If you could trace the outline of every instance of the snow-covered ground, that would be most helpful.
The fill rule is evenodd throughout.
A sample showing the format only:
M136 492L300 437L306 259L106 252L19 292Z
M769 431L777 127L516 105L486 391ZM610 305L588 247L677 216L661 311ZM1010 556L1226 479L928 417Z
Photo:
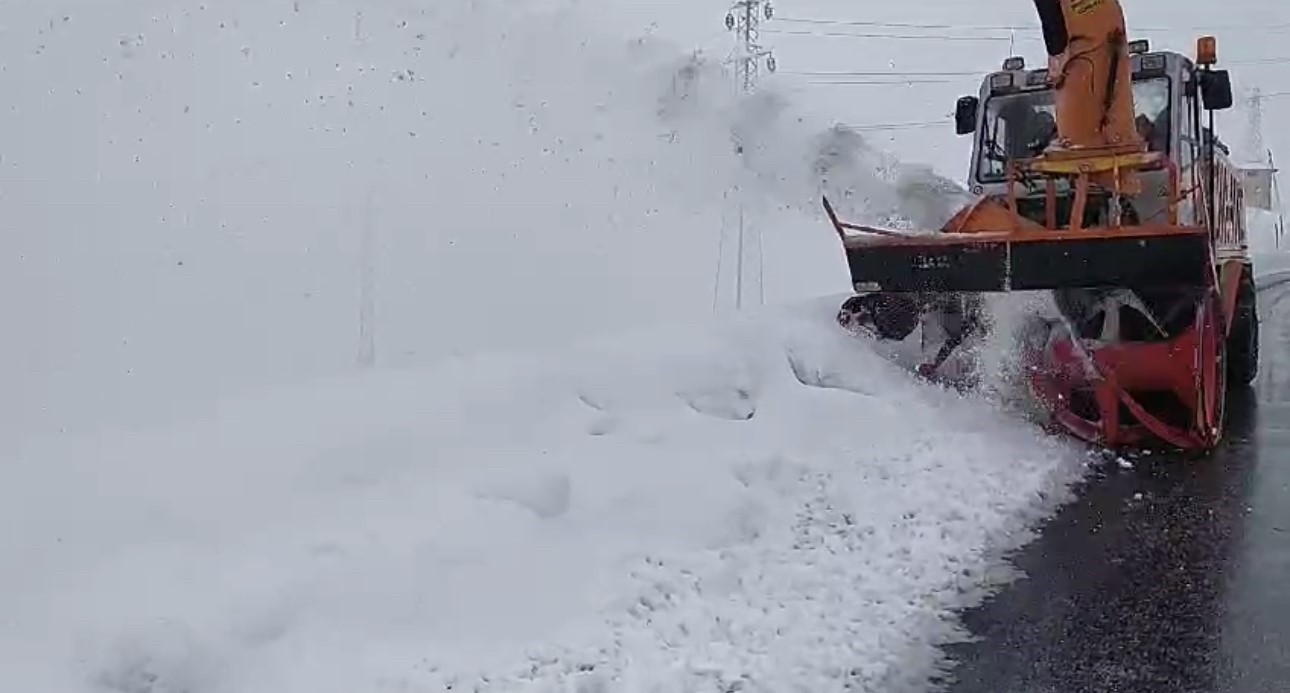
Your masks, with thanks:
M1045 439L989 406L921 384L835 329L832 299L702 329L635 334L540 356L467 358L427 370L341 379L230 403L208 420L151 433L121 433L76 443L47 443L6 464L0 482L0 543L7 567L0 575L0 690L87 692L550 691L923 690L940 660L935 645L957 636L950 609L970 604L995 576L997 553L1026 538L1025 527L1060 501L1084 459L1063 442Z
M934 225L951 210L936 194L940 175L955 175L967 148L948 125L901 147L914 166L873 146L899 144L889 132L834 130L834 121L903 123L939 119L976 79L879 98L795 87L791 69L985 70L997 63L1008 37L936 50L933 43L779 34L782 72L757 99L738 101L718 65L725 2L442 0L438 2L13 0L0 20L0 130L11 134L0 150L0 307L10 326L0 352L0 690L114 693L287 693L293 691L923 691L940 666L937 644L956 637L954 613L1007 573L996 559L1062 498L1085 460L1068 442L1048 439L986 401L922 385L832 324L846 270L817 203L823 189L856 221ZM730 306L740 221L762 259L746 269L753 313L713 320ZM943 21L985 23L976 6L932 2ZM928 20L892 4L865 16L890 22ZM356 370L367 315L376 368ZM989 23L1033 20L1011 2ZM803 0L797 14L821 13L826 3Z
M1284 283L1290 282L1290 247L1286 247L1290 239L1282 238L1279 243L1276 235L1278 219L1275 213L1256 210L1249 213L1247 218L1251 252L1255 269L1256 283L1261 289Z

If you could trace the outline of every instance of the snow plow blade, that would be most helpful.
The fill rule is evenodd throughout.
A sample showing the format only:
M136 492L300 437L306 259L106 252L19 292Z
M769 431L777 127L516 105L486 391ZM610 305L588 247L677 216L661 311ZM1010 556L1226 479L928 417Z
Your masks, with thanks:
M1055 230L1011 230L909 235L839 222L826 199L825 205L844 246L852 283L857 291L910 292L972 292L976 293L1110 287L1137 289L1205 285L1212 268L1208 233L1202 228L1161 225L1111 229Z

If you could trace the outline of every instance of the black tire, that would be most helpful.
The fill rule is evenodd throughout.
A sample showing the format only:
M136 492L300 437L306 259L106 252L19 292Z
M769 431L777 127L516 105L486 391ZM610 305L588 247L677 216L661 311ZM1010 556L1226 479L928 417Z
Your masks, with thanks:
M1228 358L1227 367L1228 388L1247 388L1253 385L1258 373L1259 359L1259 321L1257 307L1257 294L1251 271L1247 268L1243 271L1240 283L1232 328L1227 339Z
M1218 391L1220 395L1216 399L1216 405L1218 409L1218 414L1216 418L1216 425L1221 436L1225 435L1227 422L1227 395L1233 388L1233 371L1232 344L1230 339L1219 342L1219 349L1220 367L1217 371L1217 376L1222 380Z
M908 337L918 326L920 318L919 305L913 296L893 293L872 293L848 298L840 308L837 318L838 322L846 327L854 322L870 325L881 340L901 341Z
M1219 367L1215 373L1220 380L1218 391L1219 395L1215 400L1217 411L1215 424L1221 441L1226 431L1227 417L1227 406L1228 394L1233 387L1232 373L1233 369L1233 361L1229 334L1229 340L1219 342L1218 346L1219 350L1217 357L1219 361Z
M894 293L882 293L877 295L874 305L874 323L881 340L901 341L905 339L917 329L921 315L920 306L914 296Z

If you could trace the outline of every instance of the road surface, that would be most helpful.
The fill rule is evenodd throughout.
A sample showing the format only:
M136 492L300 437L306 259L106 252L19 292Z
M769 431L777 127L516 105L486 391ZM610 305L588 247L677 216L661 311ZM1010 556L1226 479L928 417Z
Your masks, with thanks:
M1212 459L1189 463L1177 460L1144 461L1127 470L1113 464L1096 474L1080 492L1080 498L1052 519L1038 540L1017 556L1016 564L1028 575L964 618L978 642L946 648L957 664L946 689L952 693L1070 693L1090 691L1124 693L1282 693L1290 690L1290 287L1274 287L1259 295L1262 324L1261 372L1254 388L1232 404L1229 439Z

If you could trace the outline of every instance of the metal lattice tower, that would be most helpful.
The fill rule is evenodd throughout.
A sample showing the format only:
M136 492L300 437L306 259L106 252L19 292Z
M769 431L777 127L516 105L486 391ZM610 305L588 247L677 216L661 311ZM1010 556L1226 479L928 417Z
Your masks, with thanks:
M1278 174L1271 149L1266 147L1262 126L1263 122L1263 102L1265 98L1259 87L1252 87L1247 102L1247 139L1248 155L1252 164L1249 170L1266 172L1266 177L1261 177L1269 188L1266 201L1259 204L1267 204L1265 208L1276 213L1276 220L1274 228L1276 248L1280 249L1285 228Z
M776 61L772 51L759 43L761 22L773 19L774 10L770 0L738 0L732 4L725 18L726 29L735 35L735 46L726 63L734 65L738 90L746 95L754 91L763 67L772 74L776 69ZM737 184L734 190L736 208L727 223L723 223L718 253L717 282L714 310L721 292L721 267L726 241L727 226L736 226L737 232L734 246L735 256L735 310L742 310L746 296L763 306L765 299L761 226L748 213L741 185ZM744 151L742 143L736 142L736 151L742 156Z
M776 62L772 51L759 45L759 26L761 21L773 18L775 10L769 0L739 0L732 5L726 17L726 28L736 34L737 42L731 60L735 63L740 87L746 93L752 91L755 87L763 61L768 71L773 73L776 69Z
M1253 160L1262 161L1267 153L1264 142L1262 127L1263 96L1260 88L1254 87L1251 92L1248 102L1248 154Z

